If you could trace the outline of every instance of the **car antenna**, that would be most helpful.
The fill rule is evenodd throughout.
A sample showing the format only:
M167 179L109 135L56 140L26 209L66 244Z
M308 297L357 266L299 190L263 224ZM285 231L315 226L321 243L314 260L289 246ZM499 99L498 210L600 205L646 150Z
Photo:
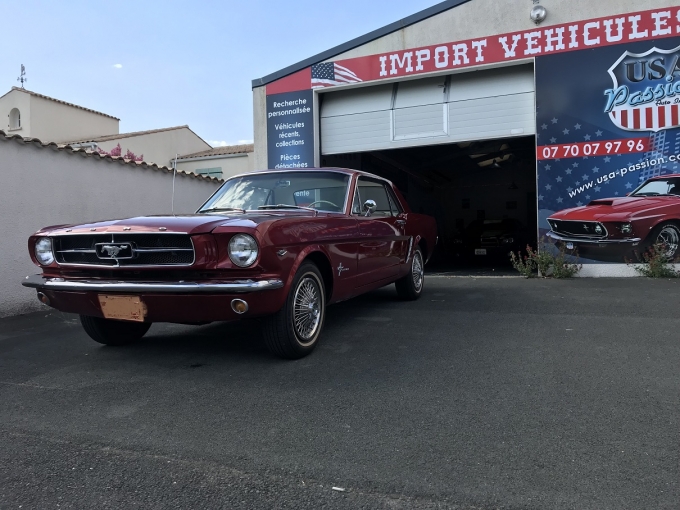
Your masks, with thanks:
M174 207L175 185L175 180L177 171L176 168L177 156L177 152L176 155L173 161L173 172L172 191L172 195L171 212L174 217Z

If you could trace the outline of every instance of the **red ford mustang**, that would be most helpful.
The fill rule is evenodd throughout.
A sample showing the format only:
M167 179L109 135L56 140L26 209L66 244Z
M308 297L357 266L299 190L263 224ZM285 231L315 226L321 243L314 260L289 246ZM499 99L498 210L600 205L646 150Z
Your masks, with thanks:
M119 345L139 340L154 322L201 324L213 321L229 321L247 317L265 317L264 334L269 350L283 358L299 358L310 353L316 345L324 322L326 306L395 282L399 297L412 300L422 295L424 280L424 267L437 242L435 219L412 212L398 190L388 181L367 173L342 169L308 169L250 173L230 178L193 216L151 216L79 225L45 227L28 238L30 258L43 270L41 275L27 277L23 285L37 289L39 300L59 310L79 314L87 335L102 344Z
M659 243L664 245L666 257L670 260L676 259L680 254L680 175L672 174L649 179L626 197L601 199L594 200L585 206L560 211L547 218L552 230L547 235L565 246L569 250L578 250L579 254L595 259L606 258L618 255L621 260L637 251L639 255L653 245Z

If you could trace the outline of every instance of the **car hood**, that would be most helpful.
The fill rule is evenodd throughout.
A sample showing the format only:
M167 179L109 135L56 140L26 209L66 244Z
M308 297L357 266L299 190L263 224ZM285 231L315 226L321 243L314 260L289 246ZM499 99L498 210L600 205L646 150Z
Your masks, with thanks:
M244 213L237 212L225 214L199 214L171 216L167 215L135 217L123 219L103 221L74 225L58 225L41 229L38 234L49 235L89 233L155 232L184 233L192 235L208 233L219 227L231 227L253 229L266 222L271 222L281 218L314 216L314 213L306 211L282 211L262 213L260 212Z
M680 206L680 197L670 196L659 196L657 197L628 197L600 199L594 200L584 206L562 210L551 215L549 219L566 220L597 221L622 221L641 216L651 216L662 213L669 208L676 208Z

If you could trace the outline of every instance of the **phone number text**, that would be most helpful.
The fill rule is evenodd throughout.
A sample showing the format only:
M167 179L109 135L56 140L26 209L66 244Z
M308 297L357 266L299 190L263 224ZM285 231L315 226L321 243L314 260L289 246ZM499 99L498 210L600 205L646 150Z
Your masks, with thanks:
M649 138L644 138L638 138L618 140L611 140L596 142L590 142L541 146L537 147L537 160L557 159L624 154L647 152L649 147Z

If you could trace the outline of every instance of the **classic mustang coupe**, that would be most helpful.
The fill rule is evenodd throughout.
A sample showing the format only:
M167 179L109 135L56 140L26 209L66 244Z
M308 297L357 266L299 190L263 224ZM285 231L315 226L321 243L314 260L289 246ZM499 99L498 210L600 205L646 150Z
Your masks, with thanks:
M666 175L649 179L626 197L601 199L594 200L585 206L564 210L554 214L547 219L552 229L547 235L565 246L567 250L577 250L580 254L593 259L608 258L613 255L623 259L634 252L639 255L655 244L663 244L666 257L670 260L676 259L680 253L680 175Z
M326 306L395 282L398 296L412 301L422 295L425 265L437 242L435 219L411 212L400 192L387 180L362 172L342 168L252 172L231 178L193 215L143 217L78 225L44 227L29 238L29 252L33 262L42 268L42 274L25 278L23 285L37 289L39 301L62 311L80 314L81 324L92 339L103 344L120 345L140 340L153 322L196 324L264 316L263 327L267 346L277 356L294 359L305 356L315 348L323 326Z

